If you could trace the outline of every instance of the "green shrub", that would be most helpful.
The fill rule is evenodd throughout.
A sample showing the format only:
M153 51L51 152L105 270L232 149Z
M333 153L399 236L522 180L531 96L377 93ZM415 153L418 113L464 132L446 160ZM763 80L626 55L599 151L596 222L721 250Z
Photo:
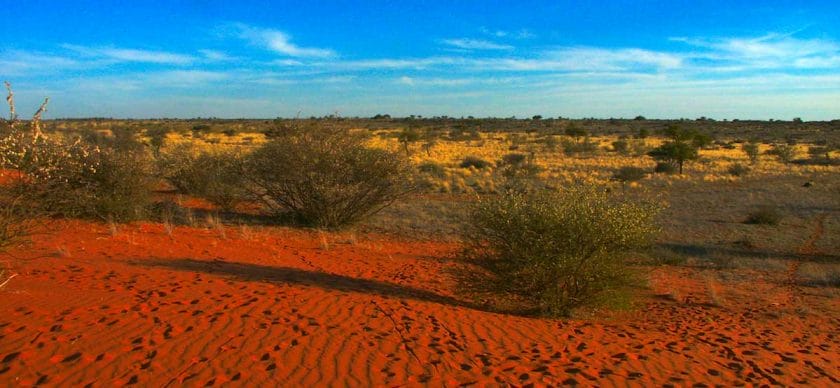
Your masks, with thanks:
M197 166L195 160L200 153L197 147L188 143L182 143L160 152L156 160L158 175L167 181L180 193L185 194L189 194L194 185L193 180L195 174L192 170Z
M734 163L728 167L727 172L728 174L739 177L743 176L749 173L750 172L750 168L746 166L739 163Z
M462 168L468 168L472 167L478 169L483 169L492 166L492 163L490 162L475 156L466 156L462 161L459 166Z
M522 307L552 316L567 315L573 308L611 297L620 296L624 287L631 283L632 275L624 260L627 253L646 247L658 231L654 221L659 207L651 203L640 203L609 197L604 190L591 187L579 187L564 192L510 193L496 197L481 199L471 211L464 231L465 257L483 269L482 275L466 279L474 289L502 292L526 304Z
M588 132L583 128L578 127L578 126L573 123L569 123L565 129L564 132L565 135L576 138L588 136Z
M206 199L213 204L226 211L231 211L246 198L242 168L242 157L236 152L214 152L212 153L203 153L189 160L187 166L179 172L185 176L179 178L186 194Z
M244 177L254 199L260 201L276 216L309 226L335 228L355 223L375 213L413 190L411 166L401 154L367 147L364 138L346 131L312 128L305 131L287 131L260 147L246 158Z
M782 215L776 207L764 205L749 214L744 222L747 224L764 225L769 225L773 226L778 225L782 218Z
M642 179L647 175L647 171L642 168L630 166L626 166L621 168L615 172L613 178L616 180L623 182L633 182L638 181Z
M796 156L796 150L793 145L785 144L775 144L773 148L767 153L773 155L778 158L780 162L786 163L790 163Z

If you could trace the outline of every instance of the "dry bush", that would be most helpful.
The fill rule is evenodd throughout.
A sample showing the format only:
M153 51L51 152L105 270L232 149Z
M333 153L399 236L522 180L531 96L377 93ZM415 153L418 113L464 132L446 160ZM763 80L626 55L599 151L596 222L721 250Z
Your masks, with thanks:
M162 155L158 160L158 167L161 171L161 175L176 187L181 193L205 199L225 211L232 211L240 203L246 199L247 192L244 188L243 167L243 158L237 151L226 151L204 152L196 154L190 149L184 148L178 151Z
M565 138L561 139L561 143L564 154L572 156L573 155L587 153L593 153L599 150L598 143L594 142L587 136L581 140Z
M246 184L254 199L260 201L277 216L294 222L316 227L335 228L355 223L375 213L413 190L413 172L406 159L397 153L367 147L364 138L343 130L332 130L325 128L312 128L305 131L292 130L284 132L249 155L245 163L244 174Z
M464 168L469 168L471 167L477 169L482 169L491 167L492 163L490 162L475 156L468 156L463 159L459 165L459 167Z
M783 216L782 215L777 208L769 205L762 205L748 215L744 222L745 224L766 225L770 225L774 226L779 224Z
M485 271L479 276L464 276L465 285L474 290L499 292L526 302L525 310L532 309L546 315L555 316L567 315L576 307L626 296L623 292L634 278L625 261L626 254L647 246L659 230L653 220L660 206L647 202L636 202L611 197L601 189L590 187L577 187L564 192L512 193L490 198L482 198L470 213L463 232L466 259Z
M195 174L194 169L198 166L195 162L200 152L194 145L187 143L182 143L168 149L159 153L156 159L156 167L158 175L174 186L177 191L183 194L190 194L191 188L195 185L193 181Z
M530 179L536 176L541 170L541 169L536 163L533 157L529 155L518 153L511 153L503 156L501 160L497 164L501 175L507 179L515 180Z
M19 194L14 193L3 187L0 191L0 252L24 242L33 225L32 225L35 214L32 210L23 203L23 197Z
M786 144L780 144L775 144L772 149L767 151L768 154L776 156L780 162L785 163L790 163L796 157L797 153L795 146Z
M727 168L727 173L733 176L739 177L747 175L750 171L750 168L742 164L738 163L734 163Z

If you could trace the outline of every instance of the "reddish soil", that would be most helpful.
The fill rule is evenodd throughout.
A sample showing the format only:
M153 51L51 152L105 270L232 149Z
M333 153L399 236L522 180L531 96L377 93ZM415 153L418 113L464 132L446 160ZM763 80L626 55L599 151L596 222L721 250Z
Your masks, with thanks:
M639 295L640 309L595 320L552 320L505 315L484 311L456 296L449 270L455 245L430 242L402 242L379 236L338 236L274 228L251 231L229 228L225 232L177 227L170 237L159 223L124 226L114 235L106 225L74 221L50 222L50 233L35 236L32 246L11 252L10 271L18 274L0 292L0 386L22 385L101 386L138 384L148 386L223 384L312 386L331 385L370 386L571 384L614 386L774 384L828 386L840 384L839 300L788 287L784 271L727 270L734 280L711 282L707 274L681 266L650 269L650 294Z

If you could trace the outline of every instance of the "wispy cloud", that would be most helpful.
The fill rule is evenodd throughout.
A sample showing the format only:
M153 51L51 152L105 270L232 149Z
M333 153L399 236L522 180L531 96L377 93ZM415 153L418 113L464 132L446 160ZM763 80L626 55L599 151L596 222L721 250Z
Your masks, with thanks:
M286 33L275 29L259 28L237 23L233 26L237 33L238 37L249 41L254 44L283 55L294 57L310 57L321 58L336 57L336 52L330 49L320 48L302 47L292 43L291 37Z
M197 59L194 56L162 51L155 51L136 49L109 47L93 47L70 44L65 44L61 47L72 51L84 57L99 58L120 62L134 62L175 65L184 65L192 63Z
M68 69L77 68L82 64L78 61L70 58L37 52L31 52L19 50L7 50L0 52L0 67L5 75L17 75L60 71Z
M786 67L809 68L823 68L836 66L840 51L840 44L832 40L816 39L805 39L797 38L791 34L770 33L762 36L749 38L739 37L733 37L712 39L704 38L687 38L683 37L671 38L672 41L682 42L703 50L693 55L700 60L728 62L740 65L744 68L777 68Z
M503 38L528 39L536 37L536 34L530 30L524 28L517 31L510 31L495 29L491 29L484 27L482 27L478 30L482 33L486 35L498 38Z
M198 51L205 59L212 61L217 61L221 62L230 61L237 59L236 57L231 56L224 52L216 50L207 49L203 49Z
M441 41L443 44L460 49L469 50L512 50L515 48L510 45L496 43L491 41L475 39L463 38L456 38L454 39L445 39Z

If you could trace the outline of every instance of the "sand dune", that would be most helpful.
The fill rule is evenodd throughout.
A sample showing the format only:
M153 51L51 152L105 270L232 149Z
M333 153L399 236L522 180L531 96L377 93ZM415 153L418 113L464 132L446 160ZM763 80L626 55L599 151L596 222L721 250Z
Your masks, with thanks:
M707 280L694 269L665 267L651 270L651 291L638 311L592 320L549 320L492 313L457 296L448 270L456 245L430 242L401 242L378 236L350 241L330 234L327 247L318 234L282 229L259 230L244 236L234 227L226 231L226 238L211 230L176 228L170 238L159 224L126 225L114 236L102 225L75 221L50 223L51 233L36 236L31 247L13 251L16 277L0 291L0 385L104 386L137 384L146 386L209 385L363 386L580 384L609 386L774 384L825 386L840 384L840 350L838 300L812 295L758 270L735 272L751 286L719 289L723 304L710 300Z

